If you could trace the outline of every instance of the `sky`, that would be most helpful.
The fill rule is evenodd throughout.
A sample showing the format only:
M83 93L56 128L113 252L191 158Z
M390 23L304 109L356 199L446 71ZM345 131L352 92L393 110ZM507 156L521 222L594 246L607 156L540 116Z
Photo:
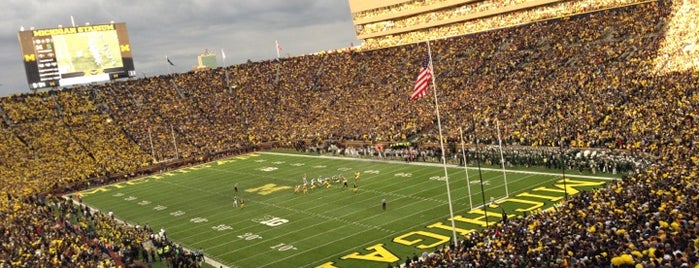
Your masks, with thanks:
M76 26L87 24L104 24L112 21L126 23L137 76L154 76L171 72L187 72L197 65L197 56L207 49L217 55L219 64L231 65L243 63L249 60L258 61L276 58L275 39L282 48L282 55L295 56L360 44L354 33L348 0L160 0L121 0L117 1L95 0L76 0L66 1L44 0L4 0L0 12L0 97L30 92L27 80L17 34L20 28L53 28L59 25L70 26L72 16ZM169 68L165 56L176 65ZM221 49L226 55L224 63L221 57Z

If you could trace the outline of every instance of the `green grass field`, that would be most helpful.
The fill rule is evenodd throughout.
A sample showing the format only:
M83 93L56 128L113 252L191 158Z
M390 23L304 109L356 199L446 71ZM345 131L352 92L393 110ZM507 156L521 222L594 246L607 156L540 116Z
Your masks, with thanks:
M82 192L84 203L104 212L112 211L116 217L132 224L149 225L155 230L166 229L169 238L191 249L203 249L208 260L214 260L213 267L386 267L388 263L404 262L405 257L446 246L453 235L443 167L437 163L410 163L266 152L245 155ZM471 211L471 203L475 207L483 204L478 172L475 167L469 167L471 197L469 201L467 180L463 167L449 167L448 173L457 236L483 227L485 223L494 224L500 220L503 211L512 217L547 208L563 200L564 193L573 194L577 191L595 188L607 183L609 179L568 173L564 191L560 170L550 170L550 174L540 171L507 171L509 198L505 198L505 189L502 170L496 169L482 169L486 200L495 197L497 205ZM309 179L343 174L349 182L349 188L343 188L341 183L333 183L330 188L320 187L305 193L295 193L294 186L301 184L305 173ZM239 188L238 197L245 201L245 208L234 207L233 200L235 183ZM355 172L360 172L357 192L352 190ZM380 204L384 197L387 201L387 209L383 211Z

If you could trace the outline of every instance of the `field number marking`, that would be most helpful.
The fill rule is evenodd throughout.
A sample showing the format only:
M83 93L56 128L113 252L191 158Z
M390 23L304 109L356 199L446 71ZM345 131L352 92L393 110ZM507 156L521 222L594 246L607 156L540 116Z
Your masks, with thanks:
M198 217L190 219L190 222L197 223L208 222L208 219L200 217Z
M220 224L221 225L213 226L212 228L213 230L220 231L230 230L234 229L232 227L228 225Z
M274 249L275 249L279 251L296 250L298 249L292 245L283 243L280 243L278 244L269 248Z
M185 214L187 214L183 211L180 210L172 212L171 211L170 215L174 216L178 217L176 216L181 216Z
M249 232L241 235L236 236L239 238L247 240L262 239L261 235L250 233Z
M429 178L429 180L444 181L446 180L446 177L444 176L433 176Z
M286 219L269 215L265 215L264 217L252 219L252 221L272 227L275 227L285 223L288 223L289 221L290 220Z

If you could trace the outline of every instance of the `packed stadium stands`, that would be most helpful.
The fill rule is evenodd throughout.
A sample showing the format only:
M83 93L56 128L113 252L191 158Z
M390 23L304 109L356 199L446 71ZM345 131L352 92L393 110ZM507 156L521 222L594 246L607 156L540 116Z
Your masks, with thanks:
M390 6L359 11L353 14L357 36L365 41L363 48L382 48L418 42L428 39L438 39L488 30L514 26L532 22L564 17L576 14L621 7L646 2L645 0L618 0L596 1L591 0L573 1L547 0L523 0L501 1L480 0L462 1L430 0L426 1L408 1ZM373 3L369 5L382 5Z
M665 36L672 13L682 1L651 1L632 6L439 40L431 43L444 130L448 139L459 140L459 127L467 130L465 141L494 140L492 126L496 118L504 128L504 139L507 145L542 147L565 143L567 147L603 148L651 158L653 164L598 191L580 193L556 209L515 219L470 235L458 244L425 253L421 259L401 264L413 267L699 267L699 201L697 127L699 70L660 72L655 64ZM237 65L207 71L176 74L0 98L0 160L0 212L0 267L85 267L135 265L145 249L131 246L152 238L154 231L125 225L101 213L89 211L82 206L59 198L60 194L111 181L127 179L172 166L166 163L188 164L255 149L273 142L279 146L292 146L301 139L376 142L401 142L410 139L427 144L438 140L432 97L408 101L414 78L428 48L423 43L374 50L327 53ZM185 257L193 253L179 249L169 261L197 267Z

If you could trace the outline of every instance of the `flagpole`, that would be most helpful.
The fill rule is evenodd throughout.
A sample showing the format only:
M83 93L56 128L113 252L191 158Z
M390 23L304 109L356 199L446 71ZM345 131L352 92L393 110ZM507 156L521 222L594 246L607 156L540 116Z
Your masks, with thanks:
M558 114L556 118L557 120L557 129L558 135L559 155L561 163L561 170L563 178L564 188L564 200L567 201L568 197L568 196L565 173L565 161L563 151L563 138L562 140L560 121L558 116Z
M221 49L222 61L222 67L225 67L225 60L226 56L224 51L222 50L224 49Z
M437 96L437 91L436 82L432 60L430 44L428 39L427 43L429 62L429 66L432 76L431 76L433 88L435 107L435 111L437 118L438 124L440 145L441 151L441 156L443 164L447 193L449 209L453 235L454 241L454 245L458 245L458 240L456 235L455 226L455 222L450 190L449 180L446 162L441 122L438 103Z
M226 84L226 90L228 93L232 93L232 90L230 86L230 82L228 69L224 67L224 71Z
M152 140L151 129L149 125L148 130L148 135L150 143L151 151L154 162L157 162L157 159L154 150L153 142Z
M226 86L226 90L229 94L231 90L230 89L229 77L228 70L226 67L225 62L226 56L224 51L222 47L221 49L222 63L222 67L224 71L225 80Z
M471 211L473 208L472 197L470 185L470 180L468 172L467 161L464 143L463 132L461 126L459 129L460 133L461 141L461 143L464 164L464 169L466 174L467 182L467 186L468 194L470 209Z
M501 136L499 126L499 120L496 118L497 133L498 137L498 141L500 153L502 170L504 179L506 194L506 198L509 198L509 194L507 177L506 174L505 163L503 155L502 144Z
M277 59L281 58L280 57L279 45L277 40L275 40L275 48L277 56Z
M175 150L176 155L176 159L179 159L179 154L176 142L174 129L172 125L171 126L171 131L172 135L173 143Z

